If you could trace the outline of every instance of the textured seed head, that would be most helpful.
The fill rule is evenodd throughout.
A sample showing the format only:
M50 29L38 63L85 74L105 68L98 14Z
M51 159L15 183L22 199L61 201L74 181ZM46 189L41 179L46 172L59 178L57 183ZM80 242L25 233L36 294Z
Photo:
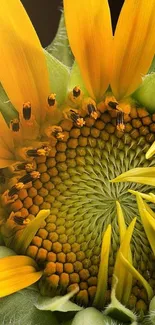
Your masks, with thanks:
M112 224L112 239L109 259L108 278L108 284L105 296L105 304L109 303L113 272L116 255L120 245L120 237L116 209L116 201L120 202L124 214L126 225L130 224L131 220L137 215L137 220L131 242L131 246L133 258L133 264L155 290L155 278L154 271L155 263L149 243L140 219L135 198L128 193L129 189L147 193L151 191L150 186L132 183L110 183L109 180L130 169L137 167L152 166L155 160L145 160L145 154L149 147L155 139L155 115L150 116L143 108L132 108L130 114L125 117L125 129L123 133L116 125L116 113L111 109L102 112L102 105L94 119L93 114L97 112L95 107L89 107L89 113L82 117L82 124L79 115L74 114L72 120L64 119L60 124L59 128L63 133L63 137L58 137L49 151L44 148L39 150L39 155L34 157L35 166L35 172L31 172L33 178L27 189L18 187L17 199L4 207L7 212L7 221L4 225L4 236L10 230L16 238L19 228L19 217L13 221L8 218L11 212L19 212L23 221L28 217L32 221L41 209L50 209L50 213L38 230L27 249L26 254L34 258L40 267L44 269L44 273L39 285L41 292L52 296L70 292L76 285L80 290L74 298L75 303L86 306L92 305L96 294L101 256L102 239L108 225ZM129 308L146 311L148 303L148 298L145 290L138 281L134 279L131 293L127 304ZM74 96L78 96L78 90L74 88Z

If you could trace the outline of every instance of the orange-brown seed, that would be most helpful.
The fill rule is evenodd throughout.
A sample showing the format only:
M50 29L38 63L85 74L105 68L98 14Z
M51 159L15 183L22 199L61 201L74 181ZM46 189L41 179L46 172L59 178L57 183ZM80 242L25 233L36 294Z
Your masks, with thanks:
M67 287L69 283L69 275L66 273L61 273L60 276L60 285L63 287Z
M80 279L78 274L77 273L73 273L69 275L70 279L70 283L73 283L71 284L75 283L79 283Z
M105 129L109 134L113 134L115 131L115 126L110 123L108 123L107 125L106 123Z
M87 282L81 282L81 280L79 285L81 290L87 289L86 290L88 289L88 285Z
M41 174L40 179L41 182L44 183L48 182L50 179L50 175L46 172L45 172Z
M78 142L79 142L79 146L84 147L86 147L88 142L87 139L87 137L84 137L80 136Z
M87 281L89 286L96 286L97 284L97 277L89 277L89 279Z
M39 195L36 195L33 201L34 203L35 204L39 206L40 205L43 203L43 197Z
M62 129L66 131L70 131L72 129L73 123L72 121L68 119L64 119L61 123L60 126L61 124Z
M24 218L28 217L29 213L27 209L26 208L22 208L20 211L22 217Z
M38 179L34 181L33 184L34 188L37 190L41 189L42 186L42 182Z
M143 135L144 136L148 134L149 132L149 128L146 126L142 126L141 128L140 126L139 132L140 130L140 135Z
M23 202L24 207L27 209L29 209L33 204L32 198L28 197L26 197Z
M18 196L20 200L24 200L28 195L27 190L23 188L24 189L22 189L18 192Z
M32 240L32 244L38 247L41 247L42 243L42 238L38 236L34 236L34 238Z
M70 138L68 141L67 146L68 144L68 148L72 148L75 149L78 145L78 140L76 139Z
M57 258L58 262L65 263L66 261L66 255L62 252L61 252L57 254Z
M80 279L83 281L85 281L89 278L90 274L88 270L86 269L82 269L79 273Z
M100 134L100 130L98 130L98 129L94 127L94 128L91 129L91 134L94 138L98 138Z
M80 272L83 268L83 266L81 262L77 261L76 262L75 261L73 265L74 267L74 271L78 273L79 273L79 270Z
M65 152L67 147L66 143L62 142L58 142L56 146L58 153L60 151L61 152Z
M68 273L73 273L74 270L73 265L74 264L69 263L65 263L64 266L64 271Z
M18 211L23 207L23 204L21 200L17 199L16 201L12 203L10 207L11 211L17 212Z
M152 121L150 116L145 116L147 117L143 117L142 120L143 125L149 125L153 122Z
M46 229L39 229L37 233L37 235L43 239L46 239L48 235L48 231L47 233Z
M43 163L47 162L46 161L46 156L38 156L40 157L36 157L35 159L38 164Z
M79 285L77 283L73 283L75 284L71 284L67 289L67 292L71 292L76 289L79 289Z
M96 265L91 265L89 269L89 271L91 275L91 276L95 276L98 275L98 266Z
M79 251L80 251L80 245L77 243L73 243L72 246L72 251L75 253Z
M33 187L32 187L28 189L28 196L32 198L36 196L37 194L37 189Z
M33 215L37 215L37 214L39 211L39 207L38 206L33 204L29 209L29 212Z
M100 120L96 120L95 125L95 127L99 130L103 130L105 126L105 123L104 122Z
M56 154L56 161L59 162L64 162L66 159L66 155L64 154L66 153L60 152Z
M59 241L61 244L65 244L67 241L67 236L64 234L60 234L59 237Z
M85 257L85 253L81 251L77 252L76 256L78 261L83 261Z
M43 247L44 248L48 251L50 252L52 248L52 244L51 241L48 240L48 239L44 239L46 240L43 240L43 245L42 243Z
M52 147L48 156L48 158L51 157L55 157L56 151L55 147Z
M86 127L87 127L91 128L94 124L95 123L95 119L94 119L90 117L86 117L85 119L85 123Z
M47 280L49 284L52 288L57 288L59 283L59 276L55 274L53 274L47 278Z
M50 209L51 208L51 204L48 202L44 201L40 206L40 209Z
M96 286L92 286L88 288L88 293L89 295L91 300L95 297L96 291L97 290Z
M56 263L52 262L48 262L45 268L44 273L45 276L50 276L52 274L56 273Z
M59 262L56 262L56 272L59 274L63 273L63 264Z
M76 261L76 257L75 253L71 252L69 254L68 252L66 256L67 258L67 262L74 263Z
M55 231L56 227L55 223L53 223L49 222L48 224L47 222L46 229L48 232L52 232Z
M53 245L53 251L56 253L60 253L62 250L62 244L58 242L54 242Z
M41 163L43 164L39 164L37 170L41 173L43 173L47 171L47 167L45 163Z
M57 242L58 238L58 234L55 232L51 232L50 234L49 232L48 238L52 243Z
M56 262L56 254L52 252L49 252L47 255L47 260L52 262Z
M80 290L80 291L77 295L76 297L78 302L79 300L80 304L82 302L86 307L88 304L88 294L87 290Z
M63 252L65 253L69 253L71 250L71 245L67 243L66 243L62 245Z
M47 254L47 250L46 250L43 248L39 248L38 251L36 258L36 260L40 262L44 262L46 260Z
M27 250L26 253L27 255L33 258L36 258L36 256L38 252L38 247L34 246L35 245L30 245Z

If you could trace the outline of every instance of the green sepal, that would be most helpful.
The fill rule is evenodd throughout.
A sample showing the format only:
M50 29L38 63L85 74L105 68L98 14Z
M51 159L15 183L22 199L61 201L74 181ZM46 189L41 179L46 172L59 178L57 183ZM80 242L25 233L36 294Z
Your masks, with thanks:
M65 65L69 67L71 67L73 63L73 55L70 48L66 30L65 23L64 15L62 12L61 16L58 29L55 37L51 44L45 49L53 56Z
M149 307L149 317L151 324L155 324L155 296L154 296L151 301Z
M155 111L155 98L154 94L155 86L155 72L151 72L151 73L144 76L142 80L142 84L140 86L133 95L133 98L137 100L139 104L145 107L150 113L154 113Z
M84 310L77 313L74 318L71 324L72 325L92 325L96 324L99 325L114 325L118 324L118 323L114 321L109 317L104 315L99 311L93 307L91 307L84 309Z
M88 92L85 87L81 74L79 67L76 61L75 61L72 67L70 77L68 86L69 90L72 90L75 86L79 86L81 90L82 90L85 95L85 96L89 96Z
M123 322L123 324L137 325L137 316L130 310L120 303L116 297L116 288L118 284L119 286L118 281L116 277L116 281L112 289L111 294L111 303L109 304L104 312L104 315L107 315L120 322Z
M41 296L41 294L38 298L38 300L35 305L37 309L43 310L58 311L62 312L75 311L79 311L83 309L83 308L72 302L68 299L72 298L77 291L73 291L63 296L57 296L53 298Z
M49 74L50 89L51 93L55 93L56 95L56 101L57 101L59 105L63 103L66 97L67 93L69 77L70 77L70 69L68 68L63 64L55 58L45 50L44 50L46 58L47 66Z
M9 125L11 120L18 117L18 113L13 106L10 101L8 97L1 84L0 85L0 111L2 114L7 124Z

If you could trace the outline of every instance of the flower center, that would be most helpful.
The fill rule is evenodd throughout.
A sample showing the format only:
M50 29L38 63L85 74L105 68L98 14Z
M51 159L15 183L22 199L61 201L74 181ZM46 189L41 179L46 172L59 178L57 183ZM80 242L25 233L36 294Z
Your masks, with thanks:
M78 286L79 291L74 298L75 302L85 306L93 305L97 287L102 239L108 225L112 224L112 238L108 274L108 284L105 304L109 302L114 263L120 244L119 228L117 218L116 201L119 201L123 210L127 227L136 215L137 220L132 239L131 246L133 257L133 264L150 284L155 288L155 278L153 270L155 265L151 249L140 219L135 198L127 191L131 189L146 193L150 192L151 187L133 183L112 183L108 181L131 168L149 166L155 163L155 159L147 161L144 155L155 138L155 115L150 116L143 108L134 109L125 118L126 124L124 133L116 128L116 113L112 109L101 113L97 120L85 114L84 118L85 124L77 126L77 118L72 121L65 118L60 124L63 131L63 137L58 137L54 142L49 139L51 149L48 155L38 155L34 149L34 157L35 170L40 173L40 178L36 179L31 177L26 187L14 189L10 194L17 194L15 200L6 206L7 212L7 221L2 227L4 238L12 235L16 238L27 224L27 220L33 220L40 209L50 209L50 214L42 224L25 253L35 259L40 267L44 269L44 274L39 284L42 294L47 294L52 296L66 293ZM134 280L131 294L128 303L128 307L146 310L148 302L147 293L138 281Z

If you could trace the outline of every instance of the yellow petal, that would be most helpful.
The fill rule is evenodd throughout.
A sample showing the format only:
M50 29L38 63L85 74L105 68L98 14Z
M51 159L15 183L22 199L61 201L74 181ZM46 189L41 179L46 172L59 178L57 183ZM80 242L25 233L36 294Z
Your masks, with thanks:
M5 122L3 117L1 113L0 114L0 168L3 168L8 166L14 162L15 162L14 149L14 145L12 137L12 134L10 130Z
M120 257L121 252L125 257L126 259L131 261L131 256L130 243L132 236L136 220L136 218L134 218L130 224L128 228L125 233L124 238L120 246L120 248L117 254L114 269L114 274L115 276L118 280L118 285L116 289L116 295L119 300L124 304L126 304L129 298L132 286L132 277L130 273L128 271L122 264ZM112 286L113 285L114 286L114 278ZM129 288L126 290L124 290L124 288Z
M152 298L154 294L153 295L153 291L150 285L149 284L144 278L131 264L124 256L121 252L120 257L121 261L124 266L128 271L129 272L133 275L132 276L142 283L142 284L146 290L148 295L149 300L151 300L151 298Z
M122 209L120 204L117 200L116 202L117 214L118 220L119 230L120 238L120 242L122 242L126 231L126 227L124 218Z
M146 159L148 159L152 157L155 153L155 140L149 149L146 154Z
M45 57L40 42L32 25L20 1L20 0L9 1L1 0L0 7L0 19L1 23L0 34L0 42L2 46L0 48L0 80L12 103L20 112L24 102L30 101L34 112L39 117L40 114L44 115L44 110L46 106L47 98L50 92L49 87L48 75Z
M111 241L111 225L109 225L103 237L102 243L101 254L101 258L98 277L97 289L95 297L93 304L94 306L98 306L99 308L103 309L105 301L105 295L107 288L108 270L109 255L110 251Z
M11 242L11 248L12 246L14 250L19 253L25 254L26 251L36 233L40 227L42 223L47 217L50 213L50 210L48 209L46 210L40 210L39 212L33 220L29 222L23 230L19 237L17 237L13 236L13 238Z
M144 229L151 247L154 254L155 254L155 220L153 216L147 210L142 198L141 199L140 195L137 195L137 202L140 215Z
M147 73L153 59L155 51L155 13L155 0L126 0L123 6L117 25L116 31L114 36L113 59L113 66L112 79L111 84L113 92L117 100L129 95L138 87L141 82L143 75Z
M69 40L71 48L79 66L81 71L82 76L89 94L94 98L100 99L103 95L108 86L109 82L111 62L112 44L112 32L111 23L110 12L107 0L80 0L76 1L70 0L64 0L64 6L66 23Z
M7 295L11 294L28 286L34 283L39 280L39 279L42 275L42 271L37 272L36 270L37 266L35 262L32 258L25 256L8 256L10 257L5 257L0 259L0 297L3 297Z
M145 199L150 202L155 203L155 195L152 195L152 193L147 194L137 191L132 190L128 190L128 192L134 195L139 195L144 199Z
M140 168L137 168L131 169L128 171L123 173L114 179L109 182L115 183L120 182L133 182L138 183L155 186L155 167L144 167Z

